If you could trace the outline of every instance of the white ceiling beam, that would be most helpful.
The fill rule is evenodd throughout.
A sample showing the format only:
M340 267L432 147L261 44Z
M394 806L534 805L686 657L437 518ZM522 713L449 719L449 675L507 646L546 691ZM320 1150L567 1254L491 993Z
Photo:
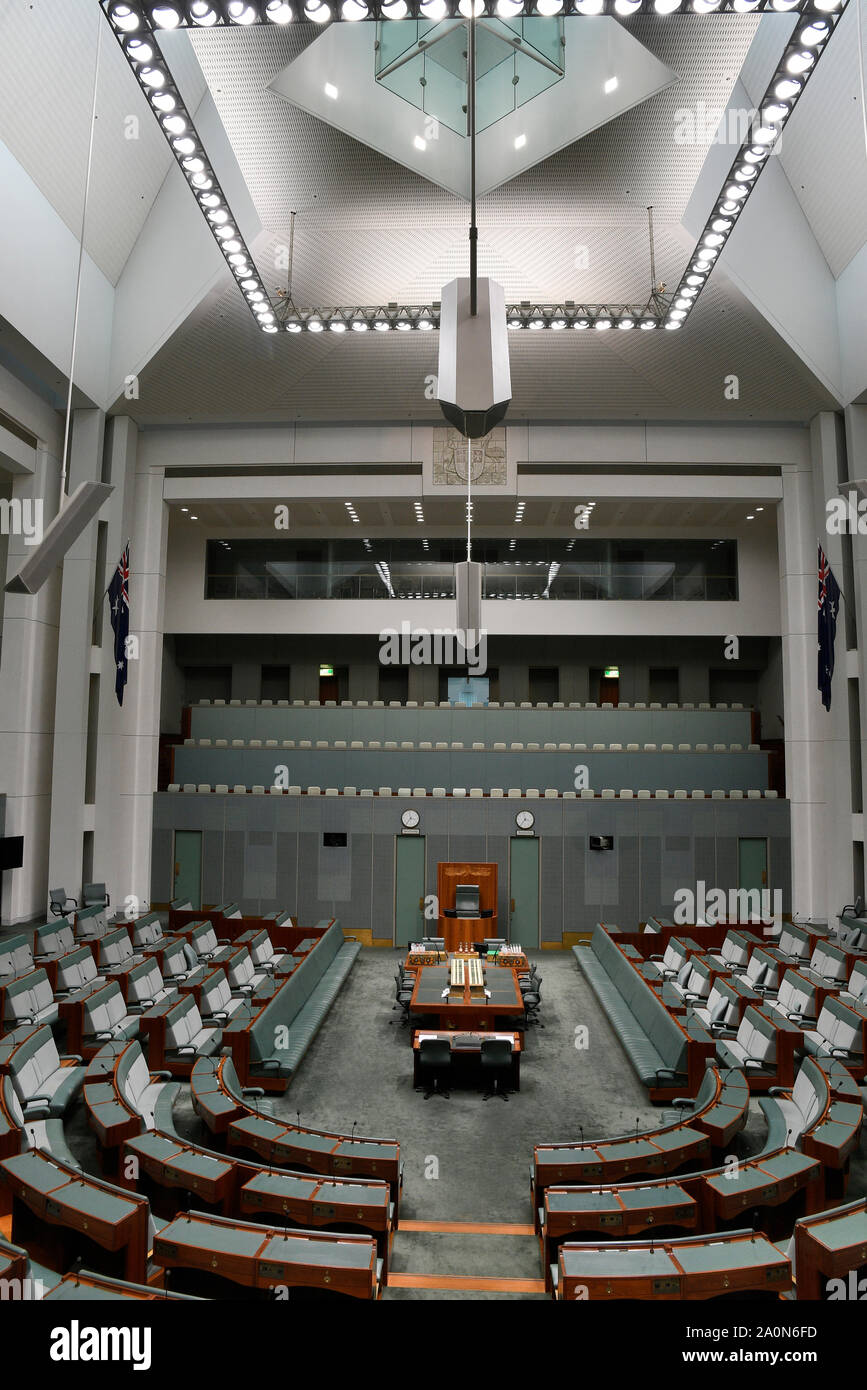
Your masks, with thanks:
M771 155L768 159L713 273L729 280L804 363L816 379L838 402L843 400L843 379L838 332L835 280L777 156ZM683 227L693 241L699 236L731 166L737 148L722 141L711 146L683 217ZM727 110L741 111L752 109L751 97L739 79L734 86Z
M139 377L150 360L210 293L220 285L234 283L217 245L181 171L174 159L119 279L116 291L108 388L111 403L122 396L129 377ZM191 115L245 242L255 255L257 240L263 237L263 228L209 90ZM173 40L191 46L187 34L175 34Z

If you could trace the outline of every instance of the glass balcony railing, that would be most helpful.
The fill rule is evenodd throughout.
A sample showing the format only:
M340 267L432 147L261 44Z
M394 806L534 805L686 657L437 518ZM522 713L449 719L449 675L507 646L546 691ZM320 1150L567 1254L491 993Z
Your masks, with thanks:
M733 575L658 573L629 571L586 574L560 573L550 582L546 571L537 574L489 575L483 576L483 598L491 600L628 601L736 601L738 583ZM386 578L375 572L350 574L304 573L207 575L204 597L215 600L257 600L272 599L288 601L376 599L421 600L455 599L454 574L402 573L391 570Z

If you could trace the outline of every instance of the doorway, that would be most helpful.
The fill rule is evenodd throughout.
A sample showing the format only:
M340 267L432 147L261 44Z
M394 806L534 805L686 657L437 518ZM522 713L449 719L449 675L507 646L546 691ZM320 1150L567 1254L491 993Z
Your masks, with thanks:
M610 703L616 707L619 703L619 677L612 677L603 675L600 679L599 686L599 704Z
M540 881L539 856L540 841L534 836L516 836L510 838L509 873L510 915L509 920L509 938L512 944L520 944L526 949L539 946L540 934L539 889Z
M438 921L426 922L423 907L425 892L425 836L398 835L395 842L395 896L394 941L397 946L408 946L411 942L420 940L427 935L437 935Z
M183 831L177 830L175 834L173 892L173 899L188 900L193 908L199 908L201 904L202 842L202 831Z
M762 891L768 887L768 838L738 838L738 889Z

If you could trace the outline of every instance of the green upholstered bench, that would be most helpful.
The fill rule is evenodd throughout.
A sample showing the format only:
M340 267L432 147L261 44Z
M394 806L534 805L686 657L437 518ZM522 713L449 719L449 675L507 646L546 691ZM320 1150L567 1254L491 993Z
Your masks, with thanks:
M34 966L32 936L28 933L6 938L0 942L0 982L4 982L33 971Z
M201 1057L196 1060L190 1078L192 1107L213 1134L226 1133L231 1122L249 1113L251 1106L248 1096L253 1099L256 1113L272 1114L273 1103L265 1097L261 1088L241 1086L230 1052L226 1050L222 1055Z
M626 1051L636 1073L651 1092L651 1099L662 1099L679 1091L699 1089L705 1068L704 1059L713 1053L712 1038L697 1021L684 1026L671 1015L659 996L634 968L605 930L597 926L589 944L576 949L576 958Z
M60 1057L52 1031L48 1026L41 1026L30 1032L10 1053L5 1068L11 1077L15 1090L27 1116L31 1108L44 1109L52 1117L62 1116L81 1088L85 1073L84 1066L71 1064L82 1062L79 1056Z
M31 1104L25 1112L10 1075L0 1076L0 1157L5 1158L24 1152L29 1148L43 1150L72 1167L81 1167L67 1145L62 1118L50 1116L47 1105Z
M750 1004L743 1014L736 1033L719 1037L717 1043L717 1057L725 1066L741 1068L747 1076L751 1090L767 1090L773 1085L790 1086L794 1080L794 1059L796 1048L801 1046L801 1030L779 1013Z
M846 1084L841 1087L838 1073L830 1070L828 1063L839 1065L834 1058L815 1058L809 1055L804 1058L792 1090L773 1088L769 1095L759 1102L768 1124L769 1143L796 1145L806 1153L819 1158L831 1169L846 1169L851 1153L857 1148L863 1119L863 1109L860 1093L848 1073L843 1070L855 1091L854 1097Z
M815 1029L803 1033L805 1049L812 1055L838 1057L856 1078L865 1076L865 1035L867 1031L867 1008L861 1004L849 1005L833 995L825 998Z
M54 1024L58 1018L58 1008L48 976L44 969L39 968L0 984L0 1030L5 1032L25 1024Z
M158 1128L169 1132L173 1130L173 1108L180 1089L179 1084L171 1080L168 1072L150 1073L138 1040L109 1042L99 1050L88 1066L84 1089L89 1124L104 1147L115 1147L128 1137L146 1130Z
M339 922L335 921L257 1015L250 1027L250 1053L251 1075L261 1074L289 1078L296 1070L349 973L360 950L359 942L345 942ZM284 1036L276 1030L286 1030Z

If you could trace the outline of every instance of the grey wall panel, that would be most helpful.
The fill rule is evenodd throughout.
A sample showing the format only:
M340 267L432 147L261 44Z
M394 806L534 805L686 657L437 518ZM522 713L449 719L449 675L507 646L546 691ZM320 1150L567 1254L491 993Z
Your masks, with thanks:
M641 896L640 920L645 921L651 916L669 917L668 899L664 899L662 894L661 875L662 837L659 833L649 833L652 826L643 824L645 816L642 810L642 831L640 840L639 857ZM658 820L654 829L661 829Z
M309 925L325 915L337 915L349 929L372 930L374 937L390 936L393 928L395 835L400 832L400 813L408 803L417 806L426 843L426 892L435 894L437 862L460 858L497 862L499 871L499 913L502 927L508 925L508 855L518 809L532 809L541 843L542 923L545 940L559 940L560 931L590 931L597 920L611 920L630 930L650 915L673 916L674 903L662 880L689 875L680 886L733 887L737 886L737 835L769 836L772 886L784 888L784 911L789 911L789 806L786 801L698 802L474 799L324 798L158 794L154 798L152 901L167 902L171 896L173 829L203 830L203 902L236 899L247 913L284 907ZM320 841L325 828L348 831L350 894L343 902L327 894L327 883L320 881ZM590 834L614 834L614 852L590 852L587 841ZM262 858L263 846L249 846L250 835L269 835L274 882ZM606 860L615 867L613 875L599 867ZM692 857L682 845L689 837Z
M205 829L203 833L202 848L202 904L216 905L223 901L223 875L224 833L222 829Z
M460 707L445 709L306 708L254 706L192 706L192 737L308 739L463 741L469 746L473 741L598 742L740 742L746 745L750 740L750 715L748 711L548 710L467 709Z
M173 846L174 834L173 830L160 828L155 825L152 834L151 902L166 902L171 900L173 893Z
M224 838L222 890L220 896L220 901L236 901L240 904L247 900L245 867L247 831L244 827L239 829L227 829Z
M540 845L540 940L545 941L560 941L563 928L563 843L562 839L563 819L562 802L541 800L527 803L535 814L535 828Z
M589 930L598 918L598 908L588 908L586 901L586 845L588 830L588 802L578 800L563 804L564 835L563 852L564 875L563 886L563 930L569 932Z

